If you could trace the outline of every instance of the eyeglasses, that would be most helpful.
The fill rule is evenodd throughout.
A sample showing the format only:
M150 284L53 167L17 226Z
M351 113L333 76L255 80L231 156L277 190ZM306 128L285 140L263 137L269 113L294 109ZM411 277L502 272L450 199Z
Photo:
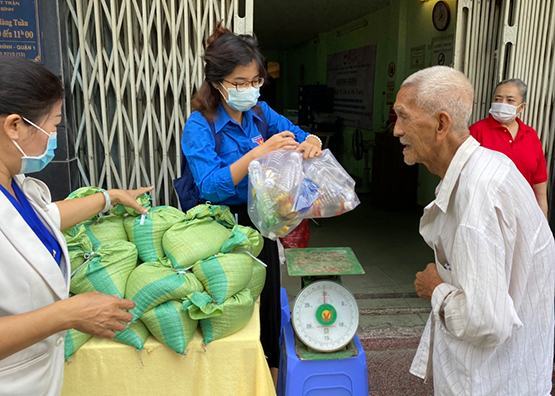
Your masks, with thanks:
M227 83L232 85L236 90L244 90L250 88L248 87L259 88L264 84L264 78L257 78L251 81L238 82L234 82L228 81L224 79L223 81Z

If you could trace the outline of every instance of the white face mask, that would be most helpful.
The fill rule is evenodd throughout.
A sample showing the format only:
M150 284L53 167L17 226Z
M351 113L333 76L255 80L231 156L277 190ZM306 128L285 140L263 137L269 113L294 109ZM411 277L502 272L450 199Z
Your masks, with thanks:
M509 104L503 103L493 102L489 111L493 118L497 121L504 124L514 121L517 115L517 106Z

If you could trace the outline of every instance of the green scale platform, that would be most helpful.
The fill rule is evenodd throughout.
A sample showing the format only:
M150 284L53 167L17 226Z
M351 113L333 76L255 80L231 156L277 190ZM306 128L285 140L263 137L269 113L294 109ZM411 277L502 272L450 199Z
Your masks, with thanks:
M347 247L286 249L285 256L289 275L300 277L302 289L296 298L292 318L285 289L281 290L282 308L281 357L278 384L278 395L338 395L369 395L366 362L366 357L356 333L358 325L358 308L355 300L351 293L341 285L341 277L347 275L361 275L365 273L352 249Z

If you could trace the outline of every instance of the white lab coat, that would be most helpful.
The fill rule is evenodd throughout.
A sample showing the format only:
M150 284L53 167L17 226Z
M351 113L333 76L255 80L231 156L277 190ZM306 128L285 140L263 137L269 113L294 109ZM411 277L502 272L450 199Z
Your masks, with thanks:
M50 193L46 185L39 180L22 176L16 176L17 182L44 223L58 240L63 250L63 259L60 267L36 235L6 197L0 192L0 316L5 316L29 312L68 297L69 289L69 258L65 241L60 230L60 215L56 205L52 203ZM54 396L60 394L63 378L64 352L64 333L58 333L39 342L0 361L0 396L41 395Z

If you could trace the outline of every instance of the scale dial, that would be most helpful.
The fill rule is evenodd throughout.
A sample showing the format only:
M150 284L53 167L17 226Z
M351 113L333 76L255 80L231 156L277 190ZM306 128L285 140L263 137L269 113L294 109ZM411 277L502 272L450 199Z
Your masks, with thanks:
M292 323L296 334L305 345L319 352L332 352L340 349L347 345L354 336L358 327L359 315L355 298L348 290L336 282L328 281L317 281L309 285L302 290L295 300L292 317Z

